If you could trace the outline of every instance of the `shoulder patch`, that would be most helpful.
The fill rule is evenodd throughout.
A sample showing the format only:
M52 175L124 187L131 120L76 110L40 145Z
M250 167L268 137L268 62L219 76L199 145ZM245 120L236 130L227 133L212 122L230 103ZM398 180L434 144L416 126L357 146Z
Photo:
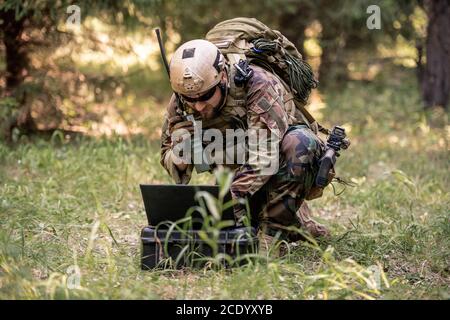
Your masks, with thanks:
M257 104L257 106L262 110L258 110L258 111L263 112L267 112L272 106L272 104L265 98L267 97L263 97L261 98L260 98Z

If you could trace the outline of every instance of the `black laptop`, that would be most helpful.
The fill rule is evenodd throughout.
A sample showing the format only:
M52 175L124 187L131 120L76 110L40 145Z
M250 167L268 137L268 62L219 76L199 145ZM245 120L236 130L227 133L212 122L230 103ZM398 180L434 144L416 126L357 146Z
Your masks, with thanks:
M195 199L196 191L205 191L217 198L219 194L219 187L208 185L161 185L141 184L140 187L144 203L146 213L149 225L156 226L163 222L169 221L174 222L179 220L185 217L188 210L193 207L202 205ZM198 210L192 213L194 228L201 228L202 216ZM222 220L234 220L232 205L222 213ZM231 194L229 193L225 196L224 203L231 201ZM212 214L208 210L206 205L204 205L208 214Z

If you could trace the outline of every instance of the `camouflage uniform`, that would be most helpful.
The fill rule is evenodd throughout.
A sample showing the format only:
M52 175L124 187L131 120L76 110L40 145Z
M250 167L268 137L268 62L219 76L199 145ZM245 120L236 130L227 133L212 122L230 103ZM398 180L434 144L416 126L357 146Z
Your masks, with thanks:
M231 193L234 199L243 198L249 199L252 210L252 219L268 234L278 230L282 230L289 226L303 227L308 229L315 236L326 234L324 227L311 220L309 209L304 201L311 191L318 166L317 162L324 150L323 142L309 129L300 112L295 106L290 93L285 84L276 76L257 66L251 66L254 71L253 76L246 85L247 96L245 105L240 106L227 102L217 117L202 122L203 129L215 128L224 133L226 129L267 129L274 134L268 135L270 142L279 144L279 171L273 175L267 175L261 174L262 170L258 165L226 165L235 171L234 177L231 187ZM176 104L173 96L168 107L162 131L161 146L161 163L176 182L185 184L189 182L194 165L189 165L185 172L180 172L171 159L171 139L168 127L168 119L176 115ZM242 211L236 210L236 219L239 219ZM294 233L285 232L294 241Z

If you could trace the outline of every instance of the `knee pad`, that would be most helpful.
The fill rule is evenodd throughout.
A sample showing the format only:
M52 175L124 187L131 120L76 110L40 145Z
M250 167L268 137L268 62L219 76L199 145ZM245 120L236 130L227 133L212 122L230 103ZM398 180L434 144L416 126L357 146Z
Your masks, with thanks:
M313 171L314 167L316 167L322 153L323 152L319 138L310 130L306 128L301 127L289 131L284 137L281 144L281 148L286 164L286 168L288 176L292 181L303 181L308 174Z

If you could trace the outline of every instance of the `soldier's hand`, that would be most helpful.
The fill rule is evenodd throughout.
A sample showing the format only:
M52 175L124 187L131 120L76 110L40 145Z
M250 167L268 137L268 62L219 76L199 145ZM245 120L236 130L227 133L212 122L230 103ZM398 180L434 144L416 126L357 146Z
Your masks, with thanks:
M192 121L188 121L182 116L177 115L168 119L168 125L169 133L171 137L171 148L173 149L176 145L185 141L193 135L194 129Z
M185 130L180 129L175 131L172 135L171 150L171 155L172 161L175 165L180 171L184 171L188 168L189 160L184 158L188 156L186 153L191 147L190 138L190 134Z
M168 127L171 138L172 160L177 167L180 171L185 171L187 167L189 162L186 162L183 158L184 150L190 149L190 139L194 131L193 123L178 115L168 118ZM183 142L186 145L182 145Z
M185 129L191 133L195 132L194 131L194 127L192 121L187 120L183 117L179 115L175 115L177 116L170 117L168 120L168 127L170 135L171 135L177 130L181 129Z
M238 203L233 206L233 207L235 222L235 227L244 227L245 223L244 222L246 219L246 209L244 205L240 203Z

